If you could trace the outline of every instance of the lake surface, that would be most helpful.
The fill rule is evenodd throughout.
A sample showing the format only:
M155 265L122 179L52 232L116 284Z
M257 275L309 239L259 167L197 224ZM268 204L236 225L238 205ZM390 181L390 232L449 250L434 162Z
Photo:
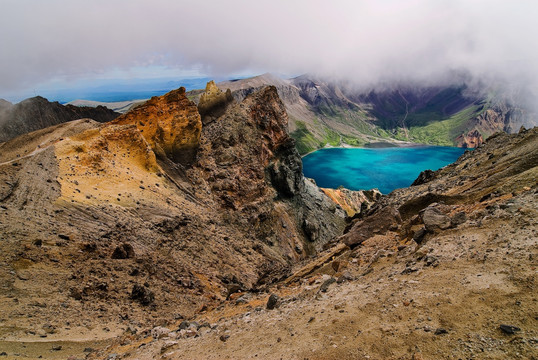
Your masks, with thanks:
M385 195L395 189L409 186L417 178L421 171L428 169L436 170L453 162L466 150L462 148L431 146L419 146L421 147L397 148L331 148L318 150L308 155L303 158L303 170L306 177L313 178L320 187L336 188L341 185L352 190L361 190L377 188Z

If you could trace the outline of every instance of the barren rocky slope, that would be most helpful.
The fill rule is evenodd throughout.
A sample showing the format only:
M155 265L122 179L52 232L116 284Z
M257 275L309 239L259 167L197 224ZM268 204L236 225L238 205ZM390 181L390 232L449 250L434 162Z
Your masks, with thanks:
M154 99L111 123L101 124L86 118L30 133L0 145L0 351L10 358L170 359L245 358L344 359L533 358L538 338L536 297L538 129L494 136L476 150L464 154L458 162L434 173L424 172L413 187L395 191L372 206L358 204L378 197L373 193L357 194L319 189L302 175L300 158L287 131L287 114L275 87L265 87L236 104L210 86L205 100L212 110L205 121L182 89ZM513 336L502 332L500 324L519 327ZM345 211L360 211L346 227Z
M0 145L0 309L0 349L15 349L19 346L50 348L57 341L79 341L70 345L80 353L85 344L111 338L129 329L168 323L213 308L239 291L262 291L268 284L289 274L292 264L313 255L345 227L345 212L302 176L300 157L287 133L287 115L274 87L268 87L247 97L240 103L225 102L221 116L203 126L196 105L187 99L183 88L151 100L110 123L102 124L86 119L69 122L21 136ZM65 356L63 352L46 353L42 356Z
M263 294L246 292L213 310L172 326L150 329L140 335L124 335L116 345L92 356L100 359L115 353L117 358L136 359L283 359L536 359L538 342L538 306L536 294L536 273L538 250L538 128L514 135L498 134L474 151L464 154L457 162L434 173L424 173L413 187L398 190L382 198L368 216L356 220L353 226L314 260L296 266L294 275L272 286Z

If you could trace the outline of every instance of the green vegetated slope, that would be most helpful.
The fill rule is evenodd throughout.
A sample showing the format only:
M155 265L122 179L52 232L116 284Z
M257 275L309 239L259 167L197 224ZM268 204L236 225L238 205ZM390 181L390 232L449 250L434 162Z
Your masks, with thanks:
M406 126L405 131L402 126L395 126L391 129L386 129L376 124L375 117L368 118L364 110L359 108L351 109L326 108L317 114L321 120L311 124L307 124L299 120L289 119L295 122L296 130L290 134L296 141L296 145L300 153L304 154L326 146L340 146L344 145L357 146L365 146L372 142L398 140L434 145L449 146L455 146L455 139L463 133L470 131L473 125L471 121L487 109L487 105L481 104L472 104L454 114L448 115L435 111L430 108L415 114L408 115L407 121L411 126ZM335 130L340 123L346 132ZM324 136L315 136L320 133ZM486 137L491 134L482 134Z
M470 130L469 121L475 118L486 110L483 105L472 105L450 116L445 118L432 115L429 122L423 125L412 126L408 132L408 138L405 137L405 133L400 128L395 137L400 140L407 140L415 142L434 145L451 146L455 145L454 139L460 135Z

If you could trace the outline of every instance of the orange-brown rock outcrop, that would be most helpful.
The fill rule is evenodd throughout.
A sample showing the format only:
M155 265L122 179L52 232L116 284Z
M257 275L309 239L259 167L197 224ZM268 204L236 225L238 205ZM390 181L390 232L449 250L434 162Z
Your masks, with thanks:
M133 124L138 128L158 156L165 156L177 163L186 164L193 163L199 143L202 124L200 115L195 104L186 97L183 87L159 97L154 97L113 121L117 125Z

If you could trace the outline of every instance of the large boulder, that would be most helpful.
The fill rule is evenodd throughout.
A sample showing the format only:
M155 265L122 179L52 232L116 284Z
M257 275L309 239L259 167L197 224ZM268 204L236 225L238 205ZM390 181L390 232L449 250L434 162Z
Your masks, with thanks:
M432 206L428 206L424 211L422 215L422 218L425 225L426 230L432 232L437 230L441 230L448 229L451 225L451 221L450 217L442 213L438 208Z
M400 214L394 207L385 207L361 221L358 222L350 229L351 230L340 238L341 242L350 247L358 246L368 239L378 234L384 234L390 230L396 230L402 221Z

